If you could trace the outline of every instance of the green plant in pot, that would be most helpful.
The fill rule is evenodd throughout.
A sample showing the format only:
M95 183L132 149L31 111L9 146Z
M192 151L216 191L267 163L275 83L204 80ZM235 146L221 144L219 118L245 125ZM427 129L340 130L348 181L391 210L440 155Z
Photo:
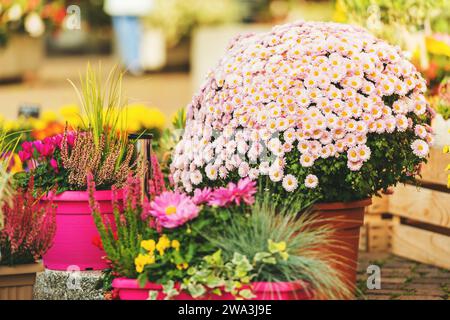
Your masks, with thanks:
M112 222L104 219L93 197L94 185L90 183L91 203L93 213L110 266L104 277L105 290L114 289L114 297L126 300L155 299L267 299L334 299L350 297L352 290L341 274L332 267L338 261L331 251L316 249L328 246L339 248L340 244L332 240L332 230L324 220L318 228L319 219L306 215L298 220L294 213L305 210L307 204L300 201L283 203L284 210L272 203L268 194L248 178L222 188L196 189L193 196L175 191L166 191L162 188L152 194L152 201L142 200L139 180L130 177L126 190L127 197L122 201L115 200L114 220L116 229L111 228ZM163 174L154 172L154 176L159 176L157 185L164 186Z
M425 163L433 138L430 126L432 112L424 97L426 82L400 50L373 36L362 29L342 24L315 22L297 22L275 27L268 33L239 36L231 42L226 54L207 78L187 108L186 130L179 144L175 147L172 159L171 170L175 184L190 194L197 187L221 186L245 177L261 182L276 204L291 198L300 197L306 202L314 201L320 217L337 218L335 238L347 243L347 250L341 250L342 260L352 262L341 268L349 284L356 282L356 266L359 231L363 221L364 207L370 204L370 198L398 183L414 182L421 163Z
M113 69L102 86L102 78L89 65L85 78L81 80L81 91L77 91L85 113L81 115L83 126L73 131L66 130L64 134L38 141L23 143L19 156L26 165L27 171L15 175L15 180L18 186L25 187L32 178L44 205L51 199L57 208L57 229L54 244L44 257L44 263L47 268L55 270L66 270L69 266L76 265L82 270L102 270L108 266L102 258L104 252L94 244L98 236L90 210L87 188L87 175L92 174L99 190L95 194L96 200L100 202L102 213L112 215L111 199L113 186L118 189L122 188L130 172L134 170L133 159L134 146L128 142L121 110L122 103L121 94L122 75L117 69Z

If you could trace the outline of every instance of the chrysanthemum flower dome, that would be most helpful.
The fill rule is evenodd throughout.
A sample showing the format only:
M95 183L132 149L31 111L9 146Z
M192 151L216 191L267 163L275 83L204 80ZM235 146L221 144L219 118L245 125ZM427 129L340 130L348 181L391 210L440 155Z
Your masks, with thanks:
M327 201L366 197L399 181L406 181L413 176L417 167L427 155L432 138L429 122L431 113L424 96L426 82L398 48L376 38L362 29L343 24L312 22L297 22L275 27L268 33L243 35L233 40L216 68L209 73L199 92L188 106L186 127L183 137L175 149L171 166L174 182L189 192L197 187L222 184L244 177L269 179L274 188L282 192L314 192Z

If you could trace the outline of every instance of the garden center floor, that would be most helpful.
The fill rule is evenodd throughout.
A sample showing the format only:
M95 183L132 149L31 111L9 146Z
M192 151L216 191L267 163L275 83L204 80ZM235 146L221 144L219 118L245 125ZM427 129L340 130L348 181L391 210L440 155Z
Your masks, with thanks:
M360 252L358 271L358 285L365 295L359 299L376 300L450 300L450 271L419 263L399 257L383 253L370 253ZM366 281L368 276L366 273L367 265L379 265L381 269L381 289L377 290L367 290Z

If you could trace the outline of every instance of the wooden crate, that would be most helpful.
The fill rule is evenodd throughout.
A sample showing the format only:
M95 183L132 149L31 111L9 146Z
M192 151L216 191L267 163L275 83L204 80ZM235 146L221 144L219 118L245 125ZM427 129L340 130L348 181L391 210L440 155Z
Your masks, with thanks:
M391 227L391 219L388 218L384 218L380 215L366 215L364 221L364 225L361 229L360 238L360 250L367 252L384 252L389 251L390 247Z
M361 233L361 249L365 251L387 251L406 258L420 262L434 265L440 267L450 269L450 190L446 188L447 178L445 168L450 162L450 155L442 153L441 149L431 148L429 162L422 169L422 176L419 187L411 185L400 185L395 187L393 195L386 195L381 198L374 198L373 205L367 209L364 227ZM388 213L392 218L382 219L382 213Z
M392 229L391 251L392 253L409 259L447 269L450 269L450 236L430 231L420 228L399 223L394 223Z

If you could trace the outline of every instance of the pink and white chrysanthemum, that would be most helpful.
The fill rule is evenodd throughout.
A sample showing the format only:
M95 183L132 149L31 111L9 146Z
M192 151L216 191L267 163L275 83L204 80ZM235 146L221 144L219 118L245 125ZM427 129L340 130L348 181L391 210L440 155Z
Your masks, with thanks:
M310 174L306 176L304 183L307 188L311 188L312 189L317 187L319 182L318 177L316 175Z

